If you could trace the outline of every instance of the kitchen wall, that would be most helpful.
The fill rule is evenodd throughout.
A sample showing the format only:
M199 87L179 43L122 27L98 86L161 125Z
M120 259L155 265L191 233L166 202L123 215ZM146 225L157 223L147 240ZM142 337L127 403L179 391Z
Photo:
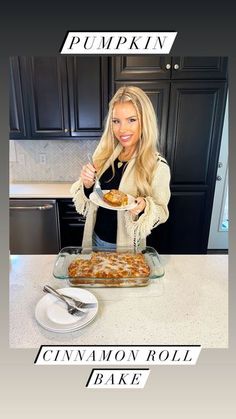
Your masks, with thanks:
M10 140L10 182L41 182L39 181L50 182L55 181L68 182L75 181L78 177L82 166L87 160L87 153L93 153L98 143L98 140Z

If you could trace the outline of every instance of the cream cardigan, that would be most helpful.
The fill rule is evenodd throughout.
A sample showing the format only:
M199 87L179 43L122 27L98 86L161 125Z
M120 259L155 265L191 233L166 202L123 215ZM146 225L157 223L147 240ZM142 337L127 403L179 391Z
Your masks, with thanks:
M117 211L117 247L139 247L144 248L146 245L146 237L150 234L152 229L158 225L165 222L168 218L169 214L167 206L170 198L170 173L169 166L157 156L157 164L153 175L152 186L152 195L145 197L146 205L144 213L136 220L129 211ZM97 206L88 199L85 195L82 181L79 178L72 186L70 191L72 195L77 212L86 217L82 246L84 248L92 248L92 236L96 220ZM128 164L120 182L119 189L126 193L137 197L137 187L135 186L134 169L135 159L132 159ZM122 149L119 143L113 153L110 160L106 162L101 173L102 174L119 155Z

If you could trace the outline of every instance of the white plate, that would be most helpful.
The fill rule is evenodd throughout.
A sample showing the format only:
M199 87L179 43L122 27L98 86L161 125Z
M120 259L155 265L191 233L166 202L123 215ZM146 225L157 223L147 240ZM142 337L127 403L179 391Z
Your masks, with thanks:
M99 206L107 209L116 210L129 210L134 208L138 205L137 204L135 201L135 197L131 196L132 195L127 194L128 198L128 204L124 206L113 206L108 204L100 198L98 194L96 192L92 192L89 197L90 200L95 204ZM109 190L104 190L102 191L105 195L105 193L109 192Z
M76 297L84 302L95 303L96 307L84 310L84 314L80 317L74 315L70 315L67 310L66 305L61 301L51 294L47 294L37 303L35 311L35 316L38 323L46 329L52 331L57 332L66 333L81 329L90 323L95 317L97 313L98 309L98 302L95 296L89 291L84 289L68 287L68 288L59 289L58 291L64 294L69 296Z

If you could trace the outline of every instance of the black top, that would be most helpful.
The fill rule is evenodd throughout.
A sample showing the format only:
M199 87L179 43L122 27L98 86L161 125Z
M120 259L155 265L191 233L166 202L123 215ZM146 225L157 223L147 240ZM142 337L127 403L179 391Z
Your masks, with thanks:
M102 207L98 207L96 221L94 230L100 239L110 243L116 243L117 227L117 210L107 209ZM123 174L127 166L128 165L124 162L122 166L118 167L119 158L117 158L114 162L115 173L113 178L112 168L111 166L103 173L99 180L100 180L101 188L102 190L119 189L120 182ZM84 188L85 194L88 197L91 192L93 191L93 187L88 189Z

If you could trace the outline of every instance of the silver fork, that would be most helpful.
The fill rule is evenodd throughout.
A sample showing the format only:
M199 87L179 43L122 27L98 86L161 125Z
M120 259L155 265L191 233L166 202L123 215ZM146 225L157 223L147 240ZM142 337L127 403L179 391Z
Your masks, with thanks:
M95 303L87 303L83 302L76 298L76 299L72 297L65 294L59 294L61 295L67 299L71 300L76 307L80 309L87 309L96 307L97 304Z
M69 314L74 315L80 316L86 313L82 312L84 311L79 310L79 308L74 305L69 304L65 297L53 288L47 285L45 285L43 289L44 292L50 293L62 301L67 305L67 309L69 313Z
M102 191L100 182L96 175L95 174L95 179L94 190L99 196L102 200L103 199L103 195L104 196ZM95 165L93 164L92 155L88 153L87 156L90 163L90 164Z

